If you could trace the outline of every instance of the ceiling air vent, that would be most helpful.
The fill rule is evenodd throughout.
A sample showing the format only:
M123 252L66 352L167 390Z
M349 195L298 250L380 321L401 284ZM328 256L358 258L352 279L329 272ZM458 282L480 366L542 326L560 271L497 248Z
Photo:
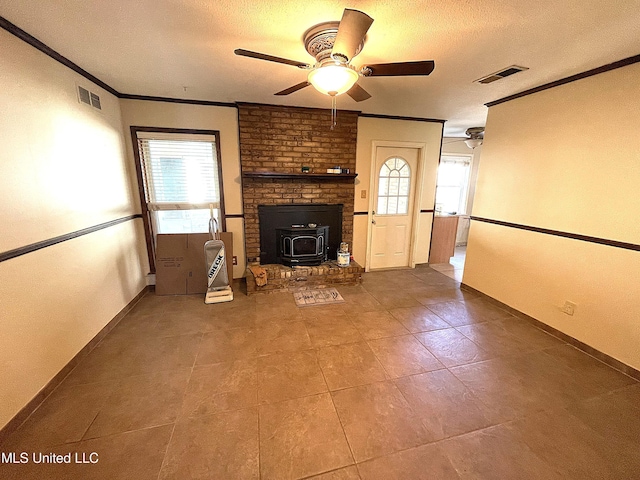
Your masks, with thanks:
M514 74L529 69L526 67L512 65L492 74L482 77L474 81L474 83L478 83L485 84L491 83Z

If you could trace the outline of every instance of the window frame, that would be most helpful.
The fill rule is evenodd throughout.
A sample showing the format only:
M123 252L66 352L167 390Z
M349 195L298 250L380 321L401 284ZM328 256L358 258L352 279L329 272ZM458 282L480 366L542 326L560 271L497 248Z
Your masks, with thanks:
M404 216L408 215L409 210L409 203L411 196L411 182L413 173L411 166L407 160L399 155L395 155L388 158L384 161L378 170L377 174L376 207L376 215L381 216ZM381 173L385 166L392 172L401 170L406 167L408 169L409 175L404 177L400 175L396 178L403 179L407 179L409 184L407 195L400 195L399 189L397 195L381 195L387 198L387 203L389 198L394 197L399 200L401 197L406 198L406 212L402 213L398 213L398 208L399 202L396 203L396 211L395 213L380 213L379 209L381 196L380 191L382 178L387 179L387 194L390 190L390 181L393 177L391 175L382 177ZM391 160L401 160L404 164L399 170L395 167L392 171L387 165L387 162ZM400 182L398 185L398 190L400 187ZM387 204L387 212L388 212L388 202Z
M131 126L130 130L136 170L136 175L138 186L139 197L148 255L150 273L155 274L156 270L155 265L155 243L153 240L152 213L148 208L146 199L145 182L144 174L141 161L141 156L138 141L138 132L171 134L184 135L207 135L215 138L215 145L220 192L220 226L221 231L226 231L226 219L224 199L224 186L222 172L222 163L220 139L220 132L215 130L170 128L160 127L138 126Z
M462 202L463 203L464 213L458 210L455 215L468 216L469 214L469 197L474 158L472 154L442 153L438 166L438 170L445 161L445 157L459 158L457 159L464 158L468 160L468 162L448 162L451 163L467 163L467 173L464 185L460 187L460 197L464 196L464 203L461 197L458 202L458 208ZM437 210L437 191L439 187L438 180L439 170L436 175L436 195L434 201L434 209Z

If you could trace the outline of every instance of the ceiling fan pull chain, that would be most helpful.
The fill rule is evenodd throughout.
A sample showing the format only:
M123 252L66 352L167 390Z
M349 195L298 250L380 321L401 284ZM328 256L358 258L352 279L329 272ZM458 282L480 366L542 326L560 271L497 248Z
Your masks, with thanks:
M331 125L330 130L334 130L337 124L337 97L338 96L334 95L330 98L332 98L331 121L332 121Z

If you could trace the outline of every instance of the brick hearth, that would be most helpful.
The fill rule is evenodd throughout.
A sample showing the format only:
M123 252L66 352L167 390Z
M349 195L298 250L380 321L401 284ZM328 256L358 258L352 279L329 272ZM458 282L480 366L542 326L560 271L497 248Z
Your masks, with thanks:
M291 291L329 287L340 285L357 285L361 283L364 270L360 265L354 262L348 267L339 267L335 261L329 261L318 266L308 267L297 266L292 268L282 265L273 264L261 266L267 271L267 284L263 286L256 286L255 277L249 268L246 273L247 294L267 293L286 290Z

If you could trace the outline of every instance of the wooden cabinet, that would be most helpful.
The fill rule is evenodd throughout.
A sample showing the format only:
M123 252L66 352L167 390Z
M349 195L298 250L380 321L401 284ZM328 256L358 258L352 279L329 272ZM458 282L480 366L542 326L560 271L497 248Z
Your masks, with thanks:
M458 216L440 216L436 215L434 218L432 235L429 259L429 264L449 263L450 257L454 256L455 252L456 236L458 224Z

